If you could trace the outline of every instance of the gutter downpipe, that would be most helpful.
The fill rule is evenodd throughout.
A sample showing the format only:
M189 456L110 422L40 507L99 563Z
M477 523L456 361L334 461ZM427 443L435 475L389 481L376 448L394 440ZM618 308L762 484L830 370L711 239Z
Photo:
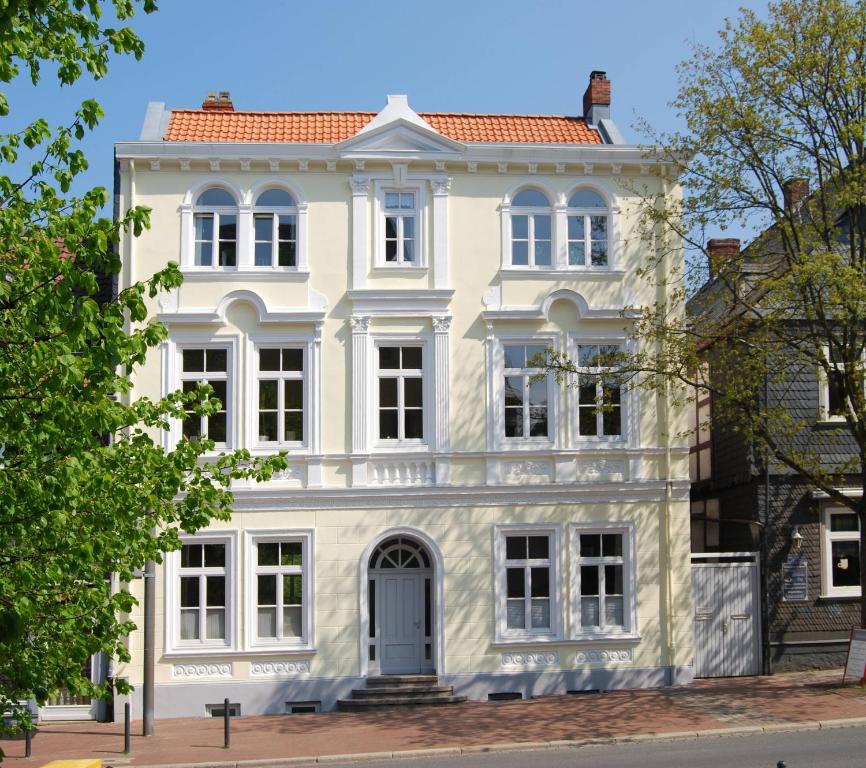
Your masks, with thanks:
M770 643L769 626L768 558L767 547L768 528L770 517L770 458L768 454L764 458L764 507L759 526L760 589L761 611L762 669L763 675L772 675L772 664ZM769 410L769 378L765 365L764 382L764 403L765 411Z
M154 703L155 681L154 677L155 659L154 647L155 635L155 562L151 560L146 562L144 576L144 617L143 640L143 679L142 702L142 736L152 736L154 732Z

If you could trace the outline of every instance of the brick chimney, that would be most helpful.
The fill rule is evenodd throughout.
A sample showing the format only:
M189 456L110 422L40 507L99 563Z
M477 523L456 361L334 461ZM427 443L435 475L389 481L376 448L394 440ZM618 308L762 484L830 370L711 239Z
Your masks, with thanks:
M784 206L785 211L789 212L796 209L809 194L809 184L808 179L799 177L793 177L784 181L782 185Z
M209 92L202 104L202 109L209 111L234 111L234 108L229 91L221 91L219 92Z
M583 97L583 113L588 124L596 126L599 120L610 118L611 93L611 82L607 79L606 72L597 70L591 72L588 86Z
M736 238L715 238L707 241L706 247L709 263L710 276L712 277L718 274L721 268L726 264L736 259L740 252L740 240Z

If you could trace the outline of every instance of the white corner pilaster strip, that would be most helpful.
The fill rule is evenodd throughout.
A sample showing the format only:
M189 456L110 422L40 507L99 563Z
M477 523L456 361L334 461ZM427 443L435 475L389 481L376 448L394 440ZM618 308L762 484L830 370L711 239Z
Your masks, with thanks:
M350 320L352 331L352 454L365 454L369 452L368 439L368 420L369 396L367 383L368 375L369 317L363 316L352 316Z
M368 199L370 187L370 181L369 177L353 174L350 180L352 195L352 288L357 289L366 287L367 274L368 218Z
M450 416L449 397L450 387L449 364L449 334L451 322L451 318L447 316L439 316L432 319L434 334L435 405L435 420L436 452L446 452L450 450Z
M434 288L439 289L447 288L449 284L448 227L447 225L448 199L452 180L448 177L430 180L433 194L433 268Z

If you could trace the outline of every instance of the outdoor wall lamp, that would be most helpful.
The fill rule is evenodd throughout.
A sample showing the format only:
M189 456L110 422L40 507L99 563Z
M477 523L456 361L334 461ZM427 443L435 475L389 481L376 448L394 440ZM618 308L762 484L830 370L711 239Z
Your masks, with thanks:
M792 546L795 551L799 551L801 547L804 537L800 532L798 526L795 526L791 537Z

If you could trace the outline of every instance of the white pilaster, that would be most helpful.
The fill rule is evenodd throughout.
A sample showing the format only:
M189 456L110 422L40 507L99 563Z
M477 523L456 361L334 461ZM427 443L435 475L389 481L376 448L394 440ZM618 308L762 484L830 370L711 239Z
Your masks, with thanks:
M554 267L557 269L566 269L568 265L567 225L566 202L563 200L557 202L554 206L554 244L555 248L554 261Z
M253 268L253 250L251 242L253 230L253 223L252 206L248 203L241 203L238 207L238 216L237 247L238 253L237 264L239 271Z
M352 192L352 288L359 289L366 287L368 264L368 199L370 187L370 178L355 173L350 180Z
M193 265L194 258L193 212L193 207L191 203L185 203L180 206L181 218L181 268L187 268Z
M312 393L311 401L314 405L311 416L310 435L310 451L313 456L321 455L322 451L321 441L322 425L322 410L321 405L323 396L321 382L321 361L322 327L320 323L315 327L313 341L311 348L311 379L310 386Z
M433 194L433 268L434 288L439 289L449 288L448 227L447 223L448 199L451 183L450 177L431 179L431 186Z
M449 345L449 334L451 318L447 316L441 316L432 318L434 333L435 406L435 451L440 452L446 452L450 450L450 408Z
M369 406L368 377L369 317L358 316L350 318L352 333L352 453L357 454L366 454L369 450Z

